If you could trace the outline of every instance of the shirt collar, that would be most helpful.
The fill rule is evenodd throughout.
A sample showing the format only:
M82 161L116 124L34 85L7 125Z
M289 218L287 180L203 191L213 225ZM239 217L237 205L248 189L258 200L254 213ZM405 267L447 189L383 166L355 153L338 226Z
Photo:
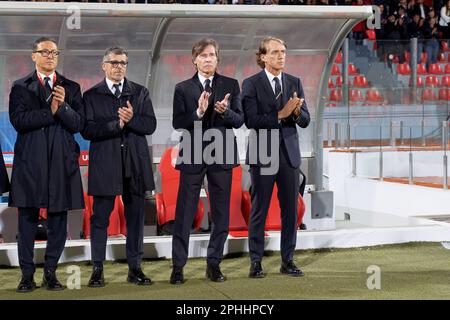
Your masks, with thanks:
M39 76L42 80L44 82L45 77L49 77L50 78L49 83L50 87L53 87L53 81L55 76L55 72L51 73L50 75L46 75L37 71L37 72Z
M203 77L205 76L202 76L199 72L197 74L200 82L204 88L205 86L205 81L208 79L211 81L210 85L212 88L212 84L214 77L214 75L208 78Z
M116 85L116 83L107 78L105 78L106 80L107 85L110 90L114 93L115 92L114 85L115 83ZM122 79L119 83L120 90L122 91L123 89L124 79Z
M271 85L273 85L273 81L276 76L279 80L280 81L280 85L281 85L282 81L282 72L277 76L274 75L270 73L267 69L264 69L265 72L268 78Z

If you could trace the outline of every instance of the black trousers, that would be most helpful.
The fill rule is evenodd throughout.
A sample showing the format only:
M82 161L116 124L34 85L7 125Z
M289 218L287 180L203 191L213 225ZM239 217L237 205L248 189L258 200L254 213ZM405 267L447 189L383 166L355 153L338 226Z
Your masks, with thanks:
M230 202L232 175L232 170L211 170L206 166L199 174L192 174L181 172L177 201L173 236L172 243L172 257L173 265L179 267L183 267L186 263L188 256L190 230L193 223L199 199L202 182L206 174L208 182L208 188L212 218L212 229L209 243L207 251L207 264L219 265L223 257L223 248L228 235Z
M19 264L23 275L28 277L33 276L35 272L34 255L34 248L35 240L39 219L39 208L18 208L18 248ZM48 237L45 255L45 261L44 270L49 271L56 271L57 264L64 249L67 235L67 210L60 212L47 212L47 219Z
M278 196L281 212L281 254L283 262L293 259L293 255L295 250L297 235L297 216L299 185L299 179L300 169L291 167L285 155L286 150L284 144L280 144L279 161L279 169L276 175L261 175L261 168L254 166L250 168L251 182L251 198L252 206L250 215L249 232L249 247L250 257L252 262L261 261L264 251L264 230L275 181L277 183L278 191Z
M124 188L124 194L121 196L124 204L127 232L126 245L126 253L129 269L135 269L140 267L141 261L143 254L144 220L144 195L137 195L129 193L129 188ZM93 209L93 214L91 218L91 256L94 266L102 267L106 255L107 231L110 215L113 210L116 196L94 196Z

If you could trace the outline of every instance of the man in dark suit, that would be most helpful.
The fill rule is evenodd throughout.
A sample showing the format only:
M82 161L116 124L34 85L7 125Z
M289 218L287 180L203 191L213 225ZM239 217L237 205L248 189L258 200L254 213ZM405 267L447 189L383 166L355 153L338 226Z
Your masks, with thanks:
M10 185L7 172L4 161L1 146L0 147L0 195L10 190Z
M264 228L275 181L278 187L278 195L281 211L281 252L282 260L280 272L293 276L300 276L304 273L294 264L293 257L296 244L297 226L296 228L299 187L300 164L301 160L297 127L306 128L311 120L304 98L304 94L300 79L283 72L286 58L286 46L283 40L273 37L267 37L262 40L257 55L257 63L263 70L257 74L243 81L242 101L246 126L251 130L247 158L247 162L250 166L252 204L249 227L249 247L251 262L250 272L249 276L253 278L261 278L265 276L261 263L264 250ZM273 163L266 163L262 155L270 155ZM267 140L266 145L260 143ZM274 135L276 140L272 140Z
M34 43L31 57L37 69L27 76L14 82L10 95L9 108L10 121L17 132L17 139L15 144L9 203L9 207L18 207L18 253L22 276L17 292L32 292L36 286L34 280L35 266L33 261L35 236L38 225L40 207L47 209L48 238L45 256L44 276L42 286L50 290L60 290L65 289L58 280L55 273L58 261L64 248L67 235L67 211L84 208L82 185L78 161L80 149L73 135L81 130L84 125L80 86L56 72L59 52L55 41L46 37L37 39Z
M192 225L198 202L203 178L207 176L212 218L212 231L207 252L207 260L206 277L212 281L221 282L225 280L219 266L223 256L223 248L228 235L232 168L239 165L237 146L232 128L239 128L243 123L243 114L241 106L239 85L237 80L223 76L217 73L217 68L219 60L219 45L214 39L204 39L193 45L192 60L197 69L197 73L191 78L176 85L174 94L173 111L173 126L175 130L184 129L180 152L177 162L176 169L180 170L180 184L178 192L173 238L172 251L173 270L170 279L171 284L180 284L184 283L183 268L187 261L190 229ZM194 136L213 132L221 133L210 143L203 142L198 148L201 154L196 149ZM202 157L204 149L214 146L218 148L207 158Z
M121 47L110 47L104 54L102 68L105 73L105 79L84 93L86 124L81 136L90 141L88 179L88 194L94 196L93 209L93 215L91 219L91 255L93 263L93 270L88 287L101 287L105 285L103 273L103 263L105 259L109 218L114 206L116 195L121 195L124 203L127 232L126 245L126 253L129 269L127 281L139 285L150 285L151 281L143 272L141 268L141 261L143 253L144 207L144 195L146 191L152 191L154 187L152 164L146 139L146 135L150 135L156 130L156 120L148 90L142 86L129 80L125 77L128 63L128 54L126 49Z

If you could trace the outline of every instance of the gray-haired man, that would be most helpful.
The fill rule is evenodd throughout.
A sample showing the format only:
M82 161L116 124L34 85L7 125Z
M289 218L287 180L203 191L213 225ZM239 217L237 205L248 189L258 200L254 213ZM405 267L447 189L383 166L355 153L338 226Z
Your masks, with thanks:
M156 120L148 90L142 86L125 78L128 62L128 54L125 48L113 47L106 50L101 67L105 73L105 79L84 93L86 124L81 136L90 141L88 194L94 196L93 213L91 220L91 253L93 264L93 272L87 286L94 287L104 287L103 268L103 261L105 257L107 237L107 230L110 214L113 209L116 195L121 195L124 203L127 232L126 252L129 268L127 281L141 285L148 285L152 282L142 271L140 265L143 252L144 204L144 192L154 190L153 175L146 137L154 132L156 128Z

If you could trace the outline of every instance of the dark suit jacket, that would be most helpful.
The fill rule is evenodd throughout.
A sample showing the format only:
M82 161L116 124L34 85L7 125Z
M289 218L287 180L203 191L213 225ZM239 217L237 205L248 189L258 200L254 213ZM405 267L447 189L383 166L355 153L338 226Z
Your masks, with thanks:
M109 196L123 194L122 158L121 143L126 138L131 158L131 191L136 194L142 194L146 191L153 191L155 186L153 177L152 164L145 135L150 135L156 130L156 120L151 100L147 89L141 85L125 79L120 99L116 98L109 89L105 79L84 93L86 124L81 136L90 141L88 179L88 194L98 196ZM119 126L118 107L126 107L128 99L133 107L133 118L121 130Z
M1 148L1 145L0 147L0 195L10 190L10 187L9 180L5 165Z
M35 71L27 76L14 82L10 95L9 108L10 121L17 132L17 139L15 144L9 203L10 207L28 207L47 208L50 212L54 212L84 208L83 192L78 162L80 149L73 135L81 130L85 124L82 115L82 99L79 85L57 73L56 85L61 85L65 90L65 102L53 116L50 107L45 101L42 87Z
M216 73L213 80L209 108L214 109L215 102L223 100L226 94L230 93L228 109L223 117L213 110L209 128L214 128L221 132L221 137L226 137L227 128L230 139L224 143L223 158L216 154L220 160L215 164L211 164L213 170L217 170L230 169L239 165L239 156L237 148L236 138L232 129L241 127L244 121L239 85L237 80ZM182 143L187 141L186 135L190 136L190 144L194 149L194 122L198 121L200 136L206 130L205 121L209 120L205 114L201 120L197 116L198 100L204 89L198 78L197 72L192 78L177 84L175 88L173 104L173 126L175 130L183 129L187 131L182 135L182 142L180 150L180 157L184 156L190 159L190 163L182 163L176 165L176 169L186 172L193 173L198 173L204 168L205 164L202 157L202 164L194 164L194 150L191 150L191 155L189 158L182 149L186 144ZM234 152L234 156L227 162L227 156L230 152ZM201 145L201 152L210 144L206 142Z
M286 146L288 159L293 168L299 167L301 162L299 139L297 131L297 126L305 128L309 125L310 119L309 112L307 108L306 101L301 105L301 116L295 121L294 115L282 120L279 125L275 95L268 78L263 69L261 72L243 81L242 102L246 126L250 129L254 129L255 135L250 135L249 142L254 144L256 140L260 141L263 133L256 129L267 129L267 149L270 154L270 129L280 129L280 135ZM305 98L300 79L283 72L282 75L282 105L285 105L295 91L299 98ZM246 163L251 165L262 166L258 152L256 156L256 163L251 163L249 156L249 150L247 150L247 156Z

